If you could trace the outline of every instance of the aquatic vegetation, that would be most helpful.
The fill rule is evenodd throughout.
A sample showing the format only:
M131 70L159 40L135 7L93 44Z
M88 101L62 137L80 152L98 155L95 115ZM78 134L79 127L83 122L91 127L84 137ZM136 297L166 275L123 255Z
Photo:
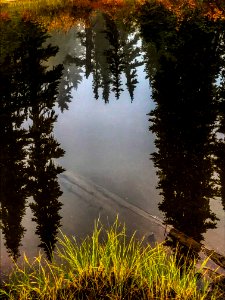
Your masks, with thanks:
M105 228L97 221L92 235L87 237L80 244L75 237L70 238L63 234L61 238L58 240L59 244L51 262L48 261L41 255L31 261L24 255L23 265L20 266L15 263L14 270L10 276L8 281L0 292L2 297L8 299L125 299L206 299L209 292L209 282L203 278L201 284L201 288L199 288L199 281L194 264L177 267L178 252L173 256L163 244L158 244L154 249L149 245L144 245L144 240L140 241L136 240L135 233L131 238L127 238L125 226L121 226L117 220L111 227ZM218 299L218 290L210 291L210 299ZM205 261L200 268L197 274L202 274L204 267Z

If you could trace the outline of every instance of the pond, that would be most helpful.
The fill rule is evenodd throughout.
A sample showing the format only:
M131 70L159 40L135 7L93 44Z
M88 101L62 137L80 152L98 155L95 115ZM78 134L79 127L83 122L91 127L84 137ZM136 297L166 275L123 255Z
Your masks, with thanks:
M124 14L112 15L102 9L82 18L74 17L70 28L47 27L33 19L27 11L21 16L14 12L12 17L6 13L1 15L0 91L1 95L0 110L0 165L1 271L6 272L10 265L10 256L17 260L24 251L31 257L36 255L40 249L50 258L60 232L81 238L91 233L95 220L99 218L104 224L112 224L117 215L127 226L128 234L136 230L139 237L146 235L149 242L163 241L166 237L162 222L175 228L220 253L225 255L225 116L224 69L225 63L224 20L214 21L194 12L179 23L173 13L160 5L153 6L145 4L133 17ZM174 246L176 241L170 239L170 245Z

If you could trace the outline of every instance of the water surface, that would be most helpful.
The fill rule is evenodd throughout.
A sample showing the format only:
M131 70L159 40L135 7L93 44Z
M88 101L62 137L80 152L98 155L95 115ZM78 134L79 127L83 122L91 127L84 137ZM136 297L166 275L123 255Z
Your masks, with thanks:
M1 263L4 270L9 264L9 255L17 259L24 250L32 257L42 248L50 259L60 227L65 234L82 237L91 232L95 219L100 216L105 223L112 223L117 214L127 225L129 233L136 229L139 236L146 235L151 243L165 239L163 229L158 220L147 216L152 215L225 255L224 168L224 67L223 22L214 22L198 17L184 21L178 28L171 13L161 9L152 10L145 6L139 17L139 27L132 28L123 24L122 20L116 20L105 13L95 15L88 26L78 25L67 31L51 31L48 36L40 26L29 21L1 21L2 32L1 45L1 125L0 134L2 143L0 147L1 179Z

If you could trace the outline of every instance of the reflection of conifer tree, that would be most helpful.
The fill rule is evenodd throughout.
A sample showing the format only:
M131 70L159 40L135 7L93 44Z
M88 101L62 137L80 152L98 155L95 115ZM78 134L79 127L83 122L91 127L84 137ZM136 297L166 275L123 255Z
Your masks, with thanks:
M92 83L93 89L93 91L96 101L99 97L99 89L101 85L101 81L99 65L98 64L96 60L94 65L93 72L93 85Z
M105 21L102 14L98 14L95 20L94 21L93 29L94 35L93 34L94 50L94 56L93 54L94 62L94 72L99 72L95 75L93 73L93 79L97 82L93 83L94 93L94 95L96 90L98 94L98 90L101 86L102 90L102 97L106 104L109 100L110 88L111 76L110 72L109 67L105 53L109 48L109 42L106 38L106 35L104 31L105 29ZM97 80L96 75L99 77Z
M118 29L117 25L108 15L104 15L106 27L105 33L110 45L108 50L105 51L110 72L111 72L111 80L113 88L111 89L115 92L117 100L119 97L122 90L121 86L122 84L121 79L121 75L124 71L126 78L126 85L132 101L133 100L135 88L138 82L137 79L137 67L141 66L143 63L138 61L137 59L140 55L140 49L137 45L139 38L139 34L131 35L123 28Z
M69 106L68 104L71 102L71 97L72 99L71 93L73 86L70 81L67 75L67 69L64 69L62 77L59 85L58 92L58 105L62 113L64 110L68 110Z
M163 199L159 207L165 214L165 222L172 225L181 231L192 237L199 242L203 239L203 234L210 228L214 228L216 217L210 210L209 199L215 196L215 183L212 179L213 175L212 146L214 142L213 127L216 117L214 101L214 82L218 69L218 57L216 40L217 36L213 23L209 31L205 31L204 20L199 19L185 21L180 26L179 31L175 31L175 25L172 21L172 16L168 14L164 25L158 16L149 17L150 23L142 23L142 33L146 42L154 43L159 55L159 70L153 70L152 86L153 90L153 98L156 103L156 108L151 114L151 129L156 135L156 144L158 151L153 154L153 160L158 170L159 182L158 187L161 191ZM161 38L162 49L158 47ZM170 31L171 25L174 29ZM154 27L152 23L155 19ZM168 27L167 22L171 22Z
M225 61L223 56L221 56L222 60L221 62L220 83L218 87L217 86L218 93L217 97L218 103L218 108L217 129L218 137L216 145L216 159L217 171L219 176L220 184L220 192L223 208L225 211L225 74L224 65ZM224 44L223 42L224 38L224 34L223 31L220 35L221 39L220 48L224 49ZM224 53L224 50L220 52Z
M140 49L137 45L137 43L139 39L139 35L135 33L134 37L129 36L126 32L124 40L123 38L124 64L124 70L126 77L127 80L126 85L131 98L131 101L133 101L135 88L138 82L137 77L137 67L143 65L143 62L139 62L136 58L140 56Z
M86 28L75 34L72 39L70 35L68 35L68 40L70 41L69 45L69 49L67 53L64 53L65 56L62 60L64 68L61 80L59 86L58 90L59 90L57 98L58 103L61 111L68 109L68 103L70 103L72 98L71 93L72 89L77 89L79 84L82 80L82 67L86 68L85 69L85 77L88 78L93 69L93 64L92 59L93 53L92 28ZM63 45L60 45L60 40L56 42L63 48ZM78 41L77 36L79 39Z
M96 45L94 43L94 34L93 27L87 27L89 28L85 28L85 30L80 32L78 35L80 37L81 43L85 48L85 57L79 61L79 59L76 59L79 64L80 61L80 65L85 67L85 75L87 79L92 72L93 78L93 84L92 82L93 91L96 101L99 97L99 89L101 86L101 81L100 66L98 58L98 49L96 49Z
M156 3L146 3L146 9L142 10L141 17L141 21L142 25L146 22L147 26L142 26L142 32L145 38L142 42L144 54L145 72L147 76L151 81L151 83L154 82L154 75L160 70L159 58L163 55L169 58L170 54L167 50L167 43L172 44L172 40L170 41L170 36L173 36L176 32L176 25L174 21L174 16L168 15L168 11L167 11L161 6ZM163 20L163 22L159 22L159 20ZM152 29L149 31L150 27Z
M99 90L102 89L102 96L106 104L109 100L110 89L115 93L117 100L119 97L122 90L123 92L121 76L124 70L127 80L127 87L132 100L133 100L133 93L137 83L137 72L136 68L143 64L136 59L140 54L140 48L136 45L138 40L138 35L131 36L123 27L118 28L117 24L108 15L98 13L92 22L92 26L83 30L78 33L81 43L85 50L83 55L74 57L70 56L69 60L78 66L85 68L85 72L87 79L91 72L92 73L93 79L92 87L95 98L99 99Z
M52 109L55 104L58 82L63 69L60 65L47 72L44 62L57 53L57 48L52 46L42 47L47 37L46 33L38 26L29 22L18 22L17 34L13 33L11 21L3 31L9 36L13 37L12 48L8 47L8 53L1 52L1 83L0 87L1 97L0 107L1 117L0 137L2 142L0 146L0 161L1 167L0 172L1 188L0 192L1 210L1 215L6 246L15 259L19 255L18 248L22 237L25 230L21 224L22 218L25 212L26 197L32 192L35 201L31 206L34 213L34 219L38 224L36 233L40 235L41 245L46 251L49 258L50 256L49 249L54 248L56 232L60 222L59 210L62 204L57 200L61 193L57 180L57 174L62 173L62 168L55 166L53 159L62 156L63 152L51 134L56 117ZM33 122L29 133L21 127L24 120L30 117ZM14 43L17 38L19 43Z
M24 234L25 230L21 223L25 212L25 205L27 196L26 185L27 182L26 169L24 161L26 153L25 148L26 142L26 132L15 125L17 121L16 113L7 107L11 99L7 98L5 104L4 110L0 104L2 114L1 117L1 122L0 137L1 141L0 152L0 199L1 207L2 229L5 240L5 244L11 256L15 259L19 256L19 250L20 242ZM8 112L3 112L6 108Z
M93 41L93 32L91 27L87 28L85 28L85 47L86 51L85 64L86 78L88 78L92 70L92 54L94 46Z
M225 143L224 139L220 139L216 144L216 152L217 160L216 158L217 166L217 171L219 176L220 186L220 192L222 204L224 210L225 212Z
M69 32L62 36L62 34L54 32L52 37L50 38L50 42L59 46L59 51L56 56L51 58L48 64L52 65L56 65L62 63L64 67L58 89L57 101L60 108L62 112L66 109L66 111L69 107L68 105L71 101L72 97L71 95L72 89L77 89L79 84L82 80L82 69L81 69L83 58L81 60L81 53L83 53L83 48L76 36L80 35L74 27Z
M109 43L103 30L105 27L105 22L102 14L98 14L94 20L91 28L87 28L79 33L78 35L81 41L81 45L85 48L85 55L79 58L79 57L74 58L74 63L85 68L86 79L92 72L93 80L92 86L95 99L99 99L99 89L102 88L103 92L102 91L103 99L108 102L110 90L110 75L109 66L106 57L105 53L109 47Z
M52 159L62 156L63 152L52 136L53 124L56 119L55 113L52 109L55 104L57 87L62 71L62 66L60 65L51 70L47 71L43 63L56 54L58 49L49 45L45 49L42 45L48 37L44 31L38 26L29 22L21 22L20 27L21 32L18 34L21 42L10 57L6 56L6 63L13 62L15 65L9 65L8 73L12 73L10 78L7 73L4 79L3 91L5 94L3 108L8 108L4 113L4 120L11 123L8 127L8 133L4 128L3 133L8 135L4 139L2 156L7 159L8 165L1 169L8 174L2 175L8 175L7 180L0 181L4 188L3 194L3 198L2 211L3 222L6 228L5 233L6 245L10 241L12 245L16 244L19 245L19 240L23 232L21 225L21 219L25 209L25 200L27 195L23 190L28 186L33 195L34 201L31 205L34 215L34 219L38 224L36 232L40 237L41 241L41 245L46 251L48 256L50 256L49 250L54 247L56 234L60 219L59 212L61 204L57 199L61 194L57 180L57 175L63 170L55 165ZM19 127L26 116L25 112L31 114L27 116L34 122L30 127L29 135L24 129L19 131ZM30 167L26 167L26 172L24 175L24 165L25 157ZM8 221L9 217L15 222L13 227ZM13 229L13 238L10 239L9 235ZM29 185L25 179L28 180L28 175L30 180ZM18 251L14 250L14 257ZM11 140L15 143L11 146Z
M30 137L32 138L33 144L30 155L30 171L32 175L32 180L31 185L34 203L30 204L32 210L34 214L33 220L37 223L37 228L36 232L40 237L41 241L40 245L46 252L49 259L51 256L51 252L56 242L56 238L57 230L60 225L60 218L59 211L62 205L58 200L62 193L57 180L57 175L64 170L60 167L55 165L53 158L57 158L63 156L63 151L52 135L53 123L55 122L56 118L55 114L46 106L45 107L42 101L37 107L33 106L31 110L31 117L33 124L30 128ZM43 113L43 108L48 111L47 113Z
M56 47L49 46L46 48L31 47L29 54L29 63L30 71L36 70L35 80L31 80L32 100L31 107L29 111L32 122L29 135L32 145L30 149L29 160L29 169L31 177L30 184L34 201L30 206L33 212L34 216L33 220L37 223L36 233L40 236L41 242L40 246L44 248L49 258L51 257L51 252L56 242L56 238L57 230L60 225L60 220L59 211L62 204L57 200L62 193L57 180L57 175L64 170L60 167L55 165L53 159L61 157L64 153L55 139L52 133L54 123L57 118L53 109L57 96L57 88L62 71L61 64L51 70L47 71L41 62L56 54L58 50Z
M108 77L104 76L102 81L102 85L103 91L102 95L105 102L106 103L110 102L109 101L110 89L110 77L106 76ZM108 72L107 75L109 74Z
M88 78L93 69L93 51L94 47L93 40L93 31L91 27L88 27L78 33L78 37L80 38L81 44L84 48L85 49L85 53L82 60L83 64L83 65L85 68L85 77Z
M26 25L22 22L18 22L16 35L14 29L15 24L11 21L1 21L0 26L1 34L0 55L0 124L0 197L2 228L6 247L10 255L15 259L19 256L19 248L25 229L22 225L22 219L25 213L25 208L26 200L28 195L27 184L28 177L27 176L25 161L26 155L27 138L26 130L20 127L27 116L26 112L27 104L27 88L26 74L23 68L23 64L26 58L26 52L23 48L23 44L20 38L25 39L27 34L26 29ZM8 40L8 45L4 44Z
M145 42L145 40L143 40L142 45L142 49L144 53L143 56L143 60L145 65L145 69L144 70L146 75L146 79L149 79L150 85L153 81L154 83L154 77L156 73L159 69L160 68L159 61L160 54L157 50L154 44L152 43Z
M114 21L107 15L105 13L104 18L105 18L106 28L105 33L110 45L109 49L105 52L109 66L109 69L112 75L111 80L112 86L112 90L115 94L116 98L119 99L121 91L123 91L122 87L121 75L124 69L124 56L122 47L120 39L120 35L116 25Z
M70 104L72 97L71 95L72 89L77 89L79 83L82 81L81 70L74 62L70 55L67 55L64 60L63 63L64 68L58 89L57 101L60 108L62 112L66 109L67 111L69 107L68 104L69 102Z

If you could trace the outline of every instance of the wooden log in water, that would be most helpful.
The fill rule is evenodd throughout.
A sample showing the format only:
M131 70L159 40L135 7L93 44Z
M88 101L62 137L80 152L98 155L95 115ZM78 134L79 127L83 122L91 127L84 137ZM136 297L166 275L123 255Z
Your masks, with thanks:
M210 259L216 263L216 264L224 269L225 269L225 257L222 255L214 251L209 249L200 243L196 241L192 238L188 236L174 228L171 228L168 234L170 236L176 239L180 244L184 245L189 248L197 252L201 252L210 257Z
M63 185L73 193L80 196L83 200L96 207L101 207L106 214L114 212L115 214L119 213L123 213L127 212L127 216L132 215L137 222L137 218L135 215L149 221L149 226L154 224L160 226L165 234L174 238L181 244L197 252L201 252L210 257L217 265L221 267L225 270L225 257L222 255L214 251L207 248L200 243L176 229L169 225L165 225L162 220L157 217L152 215L148 212L138 207L115 194L83 177L77 174L67 171L60 175L61 180ZM157 235L153 237L158 241ZM153 239L152 234L150 236L151 241ZM137 225L135 221L135 226Z

